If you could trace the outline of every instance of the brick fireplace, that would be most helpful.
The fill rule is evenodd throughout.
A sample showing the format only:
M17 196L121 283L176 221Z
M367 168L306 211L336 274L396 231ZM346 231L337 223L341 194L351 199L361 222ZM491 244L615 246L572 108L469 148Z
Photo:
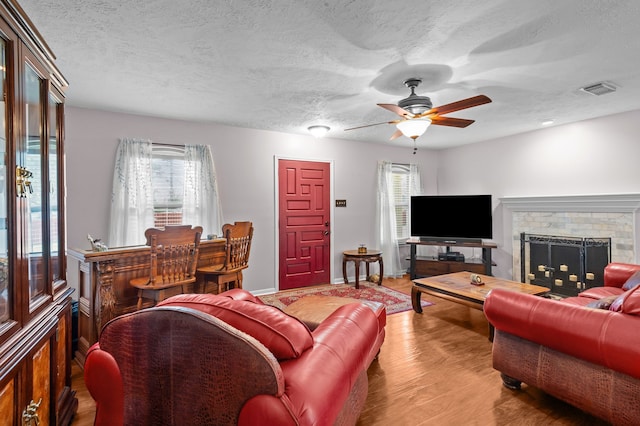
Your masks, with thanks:
M538 234L582 238L611 238L611 261L631 263L640 263L636 250L640 241L640 194L606 194L600 195L556 196L540 197L504 197L500 199L503 206L504 215L503 219L505 240L509 234L513 256L512 275L514 280L521 281L521 264L520 245L521 233Z

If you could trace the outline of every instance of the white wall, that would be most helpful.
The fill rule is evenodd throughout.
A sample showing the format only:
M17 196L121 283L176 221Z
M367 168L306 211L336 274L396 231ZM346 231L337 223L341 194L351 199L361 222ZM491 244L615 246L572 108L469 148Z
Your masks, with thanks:
M225 221L250 220L254 222L255 231L249 270L245 274L244 288L257 293L272 291L277 288L275 275L278 257L274 247L276 239L274 158L292 158L306 160L332 162L334 174L334 198L347 200L347 208L335 208L332 230L333 260L333 281L342 281L342 251L356 248L361 243L374 248L375 188L376 162L382 160L405 163L413 162L421 165L426 193L436 193L437 151L420 150L412 156L412 144L408 140L406 148L393 147L327 138L317 139L312 137L208 124L106 112L89 109L66 107L67 213L68 247L90 249L86 237L88 233L97 238L107 238L114 159L119 137L147 138L162 143L198 143L211 145L219 180L219 188ZM71 286L77 286L77 266L70 258L68 277Z
M120 137L139 137L167 143L195 142L211 145L219 178L225 221L252 220L256 229L250 267L246 274L245 287L254 292L274 291L276 285L274 157L334 162L334 198L347 200L347 208L334 208L333 239L333 280L341 281L341 252L362 243L374 247L375 172L377 160L420 163L426 193L458 194L489 193L494 197L494 240L499 246L494 252L494 274L506 278L512 277L512 242L503 220L507 214L499 203L499 198L507 196L574 195L640 193L640 141L640 111L619 114L465 146L438 151L420 150L414 157L410 143L404 148L327 138L317 139L311 137L217 125L105 112L94 110L68 107L66 113L67 199L68 247L88 249L87 232L96 237L106 237L107 233L113 162L118 141ZM74 265L69 264L69 281L75 286Z
M440 152L437 178L439 194L491 193L494 198L494 240L499 246L494 259L498 265L494 270L494 275L511 278L512 253L513 248L510 234L503 231L508 224L503 219L511 215L499 205L499 198L510 196L583 195L640 193L640 110L544 129L528 133L446 150Z

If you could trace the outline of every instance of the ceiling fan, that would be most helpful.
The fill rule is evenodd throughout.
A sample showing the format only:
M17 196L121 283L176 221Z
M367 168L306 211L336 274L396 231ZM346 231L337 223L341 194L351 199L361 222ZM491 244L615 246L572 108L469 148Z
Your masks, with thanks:
M410 78L403 83L411 90L411 94L396 104L376 104L402 117L396 120L349 128L344 130L352 130L384 124L395 124L397 129L389 139L393 140L403 135L415 140L424 133L430 124L463 128L472 124L475 120L447 117L442 115L492 102L486 95L480 95L437 107L433 107L429 97L416 95L415 90L422 80L418 78Z

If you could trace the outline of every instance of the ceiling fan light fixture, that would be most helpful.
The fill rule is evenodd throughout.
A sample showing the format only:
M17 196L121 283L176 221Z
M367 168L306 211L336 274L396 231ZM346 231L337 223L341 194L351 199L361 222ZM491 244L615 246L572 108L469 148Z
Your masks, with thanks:
M423 118L419 118L407 120L402 121L396 124L397 129L401 131L403 135L409 138L415 139L423 135L431 123L431 119L424 117Z
M318 138L323 138L326 134L330 129L330 127L322 125L314 125L309 127L308 126L308 130L314 137Z

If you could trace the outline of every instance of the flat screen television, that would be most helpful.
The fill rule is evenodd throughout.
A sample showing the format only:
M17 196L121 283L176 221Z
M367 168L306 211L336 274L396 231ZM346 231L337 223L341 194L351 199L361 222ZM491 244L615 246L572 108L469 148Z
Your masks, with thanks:
M423 195L411 197L411 236L426 240L441 241L452 244L468 242L480 242L484 239L489 239L493 238L492 225L492 208L491 195Z

